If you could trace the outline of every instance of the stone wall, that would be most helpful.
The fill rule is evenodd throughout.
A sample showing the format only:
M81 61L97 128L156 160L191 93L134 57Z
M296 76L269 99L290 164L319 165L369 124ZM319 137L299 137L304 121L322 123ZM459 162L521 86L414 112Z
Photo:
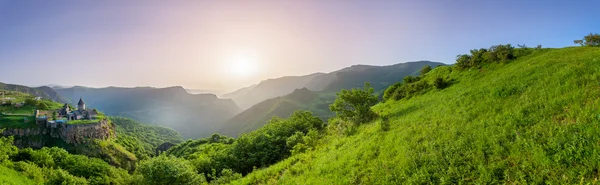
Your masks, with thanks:
M68 144L83 144L92 139L100 139L105 140L112 137L116 137L114 125L109 124L107 118L97 123L89 124L80 124L74 125L62 123L54 123L52 124L48 122L45 127L31 128L8 128L3 131L1 135L8 136L15 136L15 145L19 147L28 147L39 148L45 146L45 141L39 139L29 141L27 138L42 136L59 139L61 139ZM18 139L23 138L25 139Z

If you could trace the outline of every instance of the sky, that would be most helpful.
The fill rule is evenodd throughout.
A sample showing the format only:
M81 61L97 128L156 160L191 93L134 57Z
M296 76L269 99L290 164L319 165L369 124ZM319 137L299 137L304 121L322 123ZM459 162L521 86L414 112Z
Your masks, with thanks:
M395 1L387 0L304 0L300 1L236 0L211 0L135 1L106 0L98 1L64 0L45 1L31 0L0 0L0 82L33 86L53 84L98 87L114 86L125 87L148 86L158 87L181 86L191 89L200 89L218 92L231 91L271 78L333 71L356 64L388 65L410 61L425 60L453 64L456 56L475 48L484 48L498 44L524 44L528 46L559 47L574 46L573 41L591 32L600 33L600 15L597 10L600 5L598 0L565 0L561 1L541 0L522 1L518 0L492 1L464 0L399 0Z

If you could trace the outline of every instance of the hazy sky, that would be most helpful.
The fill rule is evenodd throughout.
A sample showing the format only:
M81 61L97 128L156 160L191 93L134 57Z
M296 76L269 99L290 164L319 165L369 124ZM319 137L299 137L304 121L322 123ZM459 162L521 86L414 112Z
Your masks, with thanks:
M242 0L120 1L114 0L80 1L0 0L0 82L30 85L57 84L99 87L108 86L151 86L160 87L181 85L187 88L202 89L232 90L256 83L267 78L332 71L355 64L386 65L409 61L424 60L453 63L457 54L465 53L474 48L487 47L494 44L525 44L529 46L560 47L573 45L573 40L591 32L600 33L600 0L566 0L562 1L538 0L473 1L461 0L416 1L400 0L365 0L361 1L341 0L290 1Z

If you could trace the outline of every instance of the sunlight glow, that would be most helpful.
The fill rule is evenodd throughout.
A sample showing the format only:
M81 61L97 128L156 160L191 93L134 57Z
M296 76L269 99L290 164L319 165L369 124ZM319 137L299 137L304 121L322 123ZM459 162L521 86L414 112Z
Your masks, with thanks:
M229 69L231 74L240 77L249 77L255 75L258 71L258 62L256 58L254 58L246 56L241 56L239 57L235 57L230 63Z

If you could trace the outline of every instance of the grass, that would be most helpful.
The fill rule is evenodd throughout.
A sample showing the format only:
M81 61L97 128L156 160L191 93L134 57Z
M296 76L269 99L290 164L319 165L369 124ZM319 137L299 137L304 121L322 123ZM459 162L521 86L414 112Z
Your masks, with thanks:
M29 128L36 127L35 121L35 117L33 116L16 116L6 115L0 114L0 128ZM27 121L25 122L23 117L27 117Z
M393 101L378 104L374 107L375 111L390 118L391 127L390 131L382 131L376 121L362 125L356 134L351 136L333 135L326 136L317 150L294 156L268 168L257 170L232 184L454 184L459 183L476 184L540 184L545 183L556 184L595 183L600 176L600 90L600 48L582 47L571 48L538 50L533 54L505 64L491 64L478 69L452 71L450 67L440 67L427 74L424 80L432 81L437 76L454 79L454 84L444 90L434 90L407 100Z
M18 172L12 169L6 167L2 165L0 165L0 184L7 185L17 185L32 184L36 184L36 183Z
M67 124L75 125L80 124L92 124L100 122L100 120L98 119L94 119L90 120L72 120L67 122Z

